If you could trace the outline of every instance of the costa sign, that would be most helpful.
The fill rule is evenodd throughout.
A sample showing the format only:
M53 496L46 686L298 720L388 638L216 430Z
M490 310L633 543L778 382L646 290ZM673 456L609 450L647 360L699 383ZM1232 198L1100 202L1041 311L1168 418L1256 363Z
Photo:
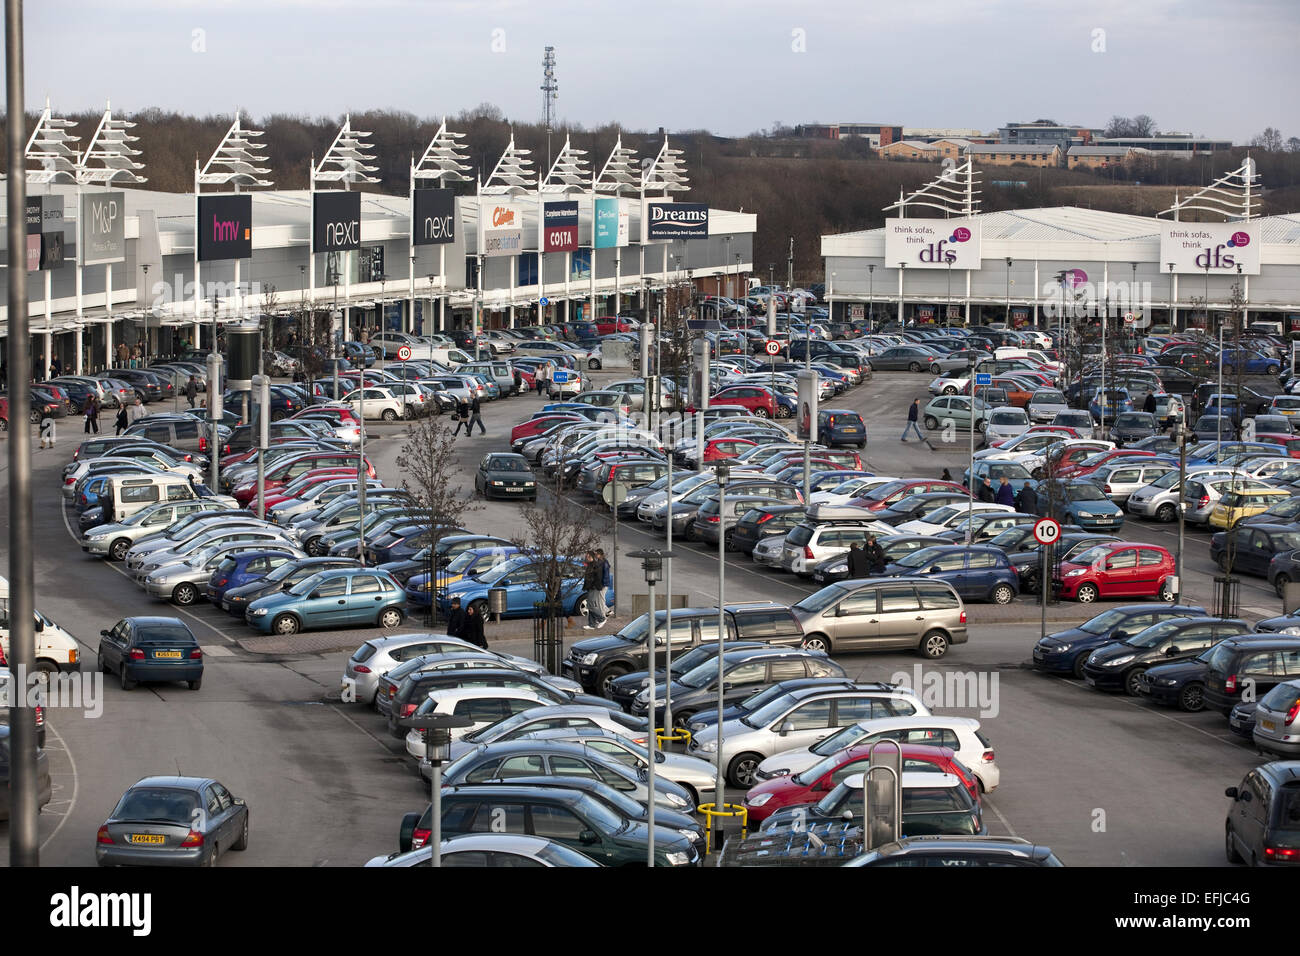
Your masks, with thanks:
M706 238L709 234L709 208L707 204L693 203L652 202L647 204L647 239L668 239Z
M885 220L885 262L891 264L905 262L909 268L934 269L961 269L978 270L981 265L981 224L975 219L896 219Z
M361 230L360 194L346 191L316 192L313 197L314 207L313 252L355 251L360 248Z
M543 252L572 252L578 249L578 232L579 214L577 201L544 202L543 211Z
M415 189L412 238L414 245L434 245L455 242L455 192L450 189Z
M482 254L486 257L517 255L522 251L522 209L513 205L496 203L482 206L481 233Z
M1160 261L1167 270L1169 262L1174 264L1173 272L1177 274L1236 274L1239 266L1242 274L1255 275L1260 274L1260 254L1257 227L1249 223L1188 223L1175 222L1162 224Z

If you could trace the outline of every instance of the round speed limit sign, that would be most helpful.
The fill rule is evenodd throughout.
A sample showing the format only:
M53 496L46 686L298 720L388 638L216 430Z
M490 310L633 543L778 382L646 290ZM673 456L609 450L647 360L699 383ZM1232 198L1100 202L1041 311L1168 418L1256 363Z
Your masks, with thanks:
M412 352L411 347L403 345L398 349L398 358L403 361L407 361L411 358Z
M768 355L775 356L779 354L781 350L781 345L779 341L774 340L770 340L765 343L765 350Z
M1054 543L1061 537L1061 526L1056 520L1049 518L1042 518L1033 525L1033 535L1038 544L1049 545Z

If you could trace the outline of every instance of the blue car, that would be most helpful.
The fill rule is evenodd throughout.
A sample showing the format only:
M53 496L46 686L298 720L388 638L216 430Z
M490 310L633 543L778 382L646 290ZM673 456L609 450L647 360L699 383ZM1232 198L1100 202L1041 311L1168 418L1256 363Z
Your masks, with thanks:
M375 363L375 358L370 349L362 343L357 341L346 341L341 344L343 356L353 367L362 368L371 368Z
M245 622L263 633L290 635L309 629L379 626L390 630L399 626L405 618L406 598L401 588L390 574L370 568L323 571L302 581L289 590L265 596L251 602L245 611Z
M1052 673L1071 674L1082 679L1083 667L1092 651L1105 644L1123 640L1154 624L1169 618L1206 616L1204 607L1184 605L1157 605L1146 603L1120 606L1106 610L1079 626L1049 634L1038 641L1033 650L1033 664L1036 669Z
M227 591L249 584L260 579L283 565L296 563L299 559L281 550L265 550L233 553L223 561L213 573L208 582L206 592L212 603L220 607Z
M1050 512L1050 516L1064 524L1076 525L1085 530L1115 530L1122 526L1124 519L1124 511L1109 498L1099 486L1085 477L1038 482L1037 488L1038 499L1041 507ZM1143 458L1143 462L1154 460Z
M961 546L940 545L919 549L886 566L884 576L892 577L921 575L947 581L963 599L1004 604L1010 603L1019 592L1019 579L1006 554L1000 549L985 545Z
M191 690L200 690L204 668L204 656L199 644L186 624L178 619L162 617L128 617L121 620L110 629L101 631L98 652L99 669L105 673L117 673L123 690L130 690L141 682L186 682Z
M1229 459L1245 454L1274 457L1288 457L1288 451L1284 446L1270 443L1234 441L1209 441L1188 450L1187 466L1206 464L1221 464Z
M874 477L875 473L861 470L813 470L810 475L810 492L828 491L841 484L854 478Z
M1106 388L1104 399L1104 414L1106 419L1113 420L1119 413L1133 410L1133 402L1126 388ZM1103 413L1103 401L1102 390L1098 388L1089 403L1089 411L1095 420L1100 420Z
M1235 370L1239 368L1247 374L1254 375L1276 375L1280 372L1281 364L1279 360L1249 349L1225 349L1221 357L1224 370Z
M487 614L488 591L499 587L506 591L506 609L503 616L510 618L531 618L537 616L537 605L544 601L544 589L540 579L542 571L528 556L520 555L510 559L494 570L477 578L465 579L449 587L439 598L439 610L445 614L449 611L451 598L460 597L463 609L473 605L480 614ZM582 588L584 574L583 561L579 558L567 557L559 559L563 566L564 577L560 592L560 603L566 615L578 616L586 614L586 595ZM608 607L614 602L614 592L612 587L605 590L605 602Z
M867 429L864 421L858 412L844 408L830 408L818 410L818 441L829 447L840 445L855 445L860 449L865 449L867 442Z
M517 553L518 547L501 545L488 548L479 548L463 551L438 573L439 587L449 587L465 580L476 578ZM406 581L405 590L409 604L427 607L431 604L430 596L429 575L426 571L412 574ZM393 562L394 567L399 567L406 562ZM423 566L427 567L427 555Z

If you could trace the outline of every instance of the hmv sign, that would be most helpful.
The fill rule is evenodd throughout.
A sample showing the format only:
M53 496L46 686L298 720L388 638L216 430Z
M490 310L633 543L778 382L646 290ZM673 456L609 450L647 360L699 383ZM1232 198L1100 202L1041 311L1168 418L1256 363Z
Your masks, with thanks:
M455 198L454 191L450 189L418 189L414 191L413 232L413 245L428 245L447 244L455 241Z
M197 230L198 238L198 257L200 262L250 258L252 254L251 221L252 197L248 195L215 195L199 197Z
M82 234L84 246L81 262L85 265L103 264L124 261L125 257L124 225L125 219L124 192L83 193L81 205Z
M318 192L314 194L314 223L312 253L359 250L361 228L360 193L338 191L334 192Z

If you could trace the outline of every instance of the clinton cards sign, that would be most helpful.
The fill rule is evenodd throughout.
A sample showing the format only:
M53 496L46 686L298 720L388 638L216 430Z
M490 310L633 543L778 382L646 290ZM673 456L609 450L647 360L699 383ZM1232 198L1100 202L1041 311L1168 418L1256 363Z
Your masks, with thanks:
M1179 274L1236 274L1239 266L1242 274L1255 275L1260 274L1260 254L1257 227L1252 223L1195 223L1171 222L1161 225L1160 261L1167 271L1169 262L1174 264L1173 272Z
M647 238L651 240L705 238L709 235L709 208L707 204L692 203L650 202L646 206Z
M909 268L934 269L962 269L979 270L981 263L981 238L980 223L973 219L887 219L885 225L885 262L891 266L904 261Z
M579 214L577 201L544 202L543 213L543 251L549 253L572 252L578 249L578 234Z
M517 255L522 251L523 216L522 207L503 203L482 204L480 228L483 256L488 257Z

